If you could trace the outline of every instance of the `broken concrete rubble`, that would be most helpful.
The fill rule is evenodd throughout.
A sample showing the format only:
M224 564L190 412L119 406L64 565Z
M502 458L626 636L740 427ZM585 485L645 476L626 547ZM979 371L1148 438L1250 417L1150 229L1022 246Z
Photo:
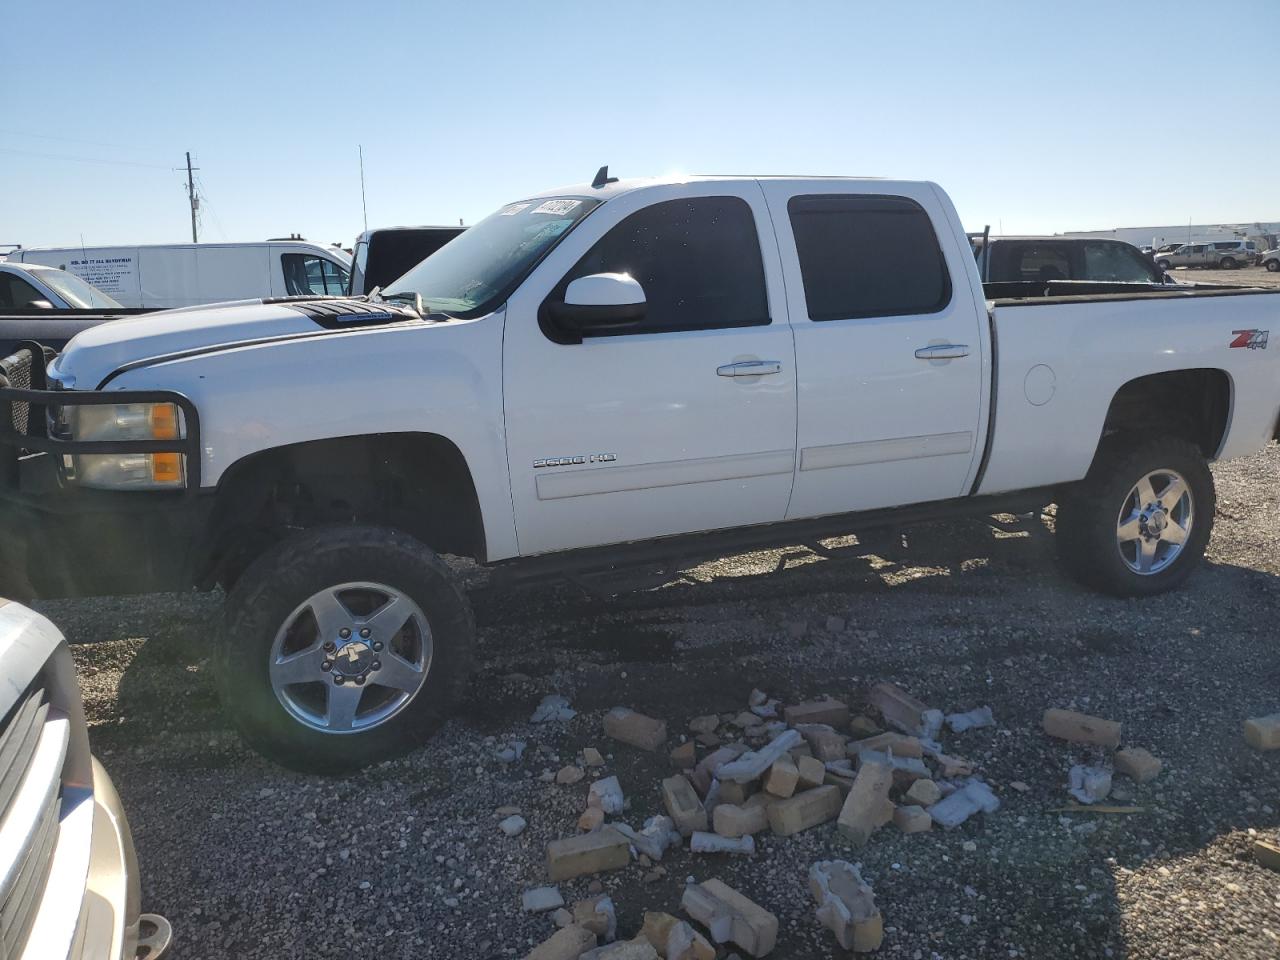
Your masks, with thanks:
M714 733L720 723L718 715L713 714L694 717L689 723L689 729L696 734L710 734Z
M656 751L666 739L666 726L665 722L647 716L629 708L618 706L605 713L604 722L604 732L612 738L650 752Z
M755 855L755 845L754 838L750 835L743 835L736 838L727 837L716 833L698 831L693 833L690 839L690 850L695 853L724 853L750 855Z
M583 953L596 945L596 936L583 928L572 924L559 930L548 939L526 955L525 960L579 960Z
M1096 766L1075 765L1070 769L1068 786L1070 794L1083 804L1093 804L1105 798L1110 792L1112 784L1112 775L1109 769Z
M665 960L715 960L716 950L709 942L688 923L684 921L677 921L669 931L664 950L659 952Z
M777 797L786 798L792 796L796 789L799 779L799 773L796 763L788 756L783 756L774 761L765 776L763 784L765 790Z
M708 827L708 817L707 812L689 780L682 773L662 780L661 789L664 804L679 833L686 838L696 831L705 831Z
M683 909L694 919L707 928L716 943L733 943L754 957L763 957L772 950L776 943L778 927L776 916L717 879L709 879L699 884L691 884L686 887L681 903Z
M834 819L840 814L843 798L841 791L837 786L823 785L795 794L791 798L770 803L766 808L770 826L776 835L789 836Z
M696 760L696 749L694 741L690 740L673 749L670 753L670 759L675 766L681 769L689 769L695 766Z
M1092 744L1105 747L1116 748L1120 744L1122 727L1120 723L1069 710L1052 708L1045 711L1042 722L1043 728L1048 735L1070 742Z
M591 767L599 767L604 765L605 761L603 756L597 748L589 746L583 749L583 761L586 766Z
M881 728L871 718L864 715L859 715L852 718L849 724L849 729L852 736L859 739L877 735L883 732Z
M603 824L605 815L604 811L598 807L588 807L580 816L578 822L578 827L580 831L587 832L597 829Z
M671 932L678 923L682 922L676 917L668 913L657 911L644 911L642 927L636 939L643 938L658 950L664 950L669 941Z
M809 745L815 757L825 762L843 759L847 756L846 737L828 724L806 724L799 725L794 728Z
M558 881L624 867L630 862L630 840L611 825L605 825L596 831L564 839L552 841L547 847L547 860L549 874L552 880Z
M1243 734L1246 741L1254 749L1265 751L1280 749L1280 713L1246 720L1243 725Z
M561 768L557 773L555 779L556 783L563 785L571 785L579 782L584 778L585 774L582 768L572 765L568 765Z
M636 832L628 824L618 823L612 826L628 839L637 852L655 861L660 861L668 848L681 845L681 836L670 817L658 815L645 820L643 830Z
M920 805L906 805L897 807L894 814L894 823L904 833L911 833L932 830L932 816Z
M987 813L993 812L999 808L1000 801L985 783L974 778L961 785L956 785L956 789L942 800L928 808L928 813L935 822L947 829L953 828L961 824L973 814L980 811Z
M595 781L590 785L587 801L588 807L596 807L600 809L606 814L618 814L624 809L625 800L617 775Z
M540 703L531 716L530 720L534 723L544 723L554 721L567 721L576 716L576 712L569 707L569 701L561 695L547 695Z
M881 682L871 688L868 699L881 713L888 724L908 734L936 738L943 721L941 711L931 709L896 685L888 682Z
M564 901L557 887L545 886L524 891L522 895L522 907L525 912L536 913L545 913L564 906Z
M855 756L866 751L884 752L891 751L895 756L919 758L924 757L924 747L919 738L894 732L888 732L850 742L847 748L848 756Z
M819 700L809 701L785 707L783 714L787 725L794 726L805 724L823 724L834 727L844 727L849 723L850 711L848 705L839 700L830 697Z
M738 758L722 764L714 772L714 776L721 781L744 783L759 779L772 764L776 760L802 741L801 734L794 730L787 730L761 749L742 754Z
M844 802L838 818L838 829L841 835L857 846L863 846L873 832L892 818L895 805L887 798L893 783L893 767L870 759L863 762Z
M756 784L752 783L742 783L718 781L719 787L717 795L717 801L742 805L755 791Z
M626 941L621 941L592 949L582 954L578 960L659 960L659 955L655 949L647 940L641 939Z
M993 726L995 723L992 711L989 706L983 706L961 713L953 713L946 716L946 723L954 733L959 733L972 729Z
M512 815L499 822L498 826L502 833L509 837L514 837L519 835L526 828L527 824L526 820L522 817L518 815Z
M1162 762L1145 749L1137 747L1129 747L1118 751L1115 755L1114 760L1116 772L1126 775L1138 783L1145 783L1157 777L1162 769Z
M703 757L688 776L691 782L701 795L705 796L710 787L712 781L718 777L721 768L746 752L745 748L738 745L728 745L719 748Z
M938 802L942 797L941 791L936 783L930 779L919 779L914 782L906 792L904 796L908 803L926 807Z
M572 911L573 922L608 942L612 942L616 937L617 924L615 907L611 898L605 894L575 902Z
M810 868L809 879L810 891L817 905L817 920L834 933L840 946L855 952L871 952L880 948L883 938L883 919L875 903L872 888L861 878L859 866L842 860L818 861Z
M765 794L756 794L745 805L726 804L722 803L715 806L712 817L715 832L724 837L734 838L757 833L769 827L768 810L769 803Z

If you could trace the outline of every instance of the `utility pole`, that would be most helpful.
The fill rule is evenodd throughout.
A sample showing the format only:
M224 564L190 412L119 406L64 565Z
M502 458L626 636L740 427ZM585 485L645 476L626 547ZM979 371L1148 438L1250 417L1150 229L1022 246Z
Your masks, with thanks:
M197 225L198 198L194 184L193 173L196 168L192 167L190 151L186 151L186 166L188 177L188 190L191 216L192 242L198 244Z

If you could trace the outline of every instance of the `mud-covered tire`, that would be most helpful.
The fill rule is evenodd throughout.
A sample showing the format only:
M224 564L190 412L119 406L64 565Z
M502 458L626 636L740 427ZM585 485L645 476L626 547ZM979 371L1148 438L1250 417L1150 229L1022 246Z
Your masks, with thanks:
M1116 434L1104 439L1086 478L1059 498L1056 525L1056 540L1060 561L1068 573L1083 584L1109 594L1126 597L1150 596L1168 591L1182 584L1202 560L1212 529L1216 502L1214 481L1205 458L1197 446L1174 435L1147 439L1133 434ZM1191 523L1181 547L1168 563L1144 574L1136 571L1126 557L1131 547L1121 548L1121 524L1130 516L1131 498L1139 481L1154 474L1179 476L1190 493Z
M216 648L217 688L226 711L252 749L288 768L313 773L342 773L403 754L425 742L446 719L463 692L470 675L474 630L472 613L448 566L421 542L398 530L366 526L336 526L315 529L277 544L248 566L227 599L223 629ZM384 585L389 596L408 599L412 608L424 617L429 630L420 632L425 638L422 677L415 692L384 719L367 727L330 733L302 722L272 685L278 638L311 598L353 583ZM302 690L324 705L331 692L324 682L305 681ZM321 653L326 679L332 679L338 670L332 654ZM362 678L360 699L388 690ZM320 638L324 633L316 616L313 633Z

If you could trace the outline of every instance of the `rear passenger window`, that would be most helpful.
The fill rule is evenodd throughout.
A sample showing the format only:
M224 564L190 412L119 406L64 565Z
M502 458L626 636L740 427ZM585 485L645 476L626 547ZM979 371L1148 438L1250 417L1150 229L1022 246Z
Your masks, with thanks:
M943 309L951 299L950 278L929 217L918 203L903 197L860 195L793 196L787 206L797 247L809 317L815 321L934 313Z
M571 280L599 273L627 273L642 285L646 299L646 317L641 324L619 332L626 334L766 325L770 322L761 252L754 218L748 204L738 197L702 197L659 202L630 215L609 231L571 270L557 289L560 297Z

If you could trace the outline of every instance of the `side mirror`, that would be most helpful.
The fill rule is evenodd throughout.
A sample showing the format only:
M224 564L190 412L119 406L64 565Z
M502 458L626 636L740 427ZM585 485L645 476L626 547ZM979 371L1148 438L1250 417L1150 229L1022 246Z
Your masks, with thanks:
M645 317L646 299L642 286L628 274L604 273L579 278L569 283L563 301L549 301L547 307L550 318L556 326L575 342L593 334L624 329L636 325Z

